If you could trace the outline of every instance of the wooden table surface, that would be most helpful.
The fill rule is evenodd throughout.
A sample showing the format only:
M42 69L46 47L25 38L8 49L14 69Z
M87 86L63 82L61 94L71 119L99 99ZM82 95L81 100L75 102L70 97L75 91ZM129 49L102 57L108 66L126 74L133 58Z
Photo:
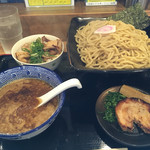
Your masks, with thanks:
M5 54L2 47L1 46L0 44L0 55L1 55Z
M125 9L124 2L124 0L118 0L118 4L114 6L85 6L85 2L77 1L74 6L60 7L42 7L26 8L24 3L9 3L9 5L14 5L18 8L21 21L23 30L23 37L24 37L35 34L48 34L53 35L59 37L62 41L66 41L67 41L67 36L71 20L74 17L100 17L98 18L106 17L110 16L119 12ZM146 10L145 11L150 17L150 2ZM4 54L4 52L1 46L0 47L0 54ZM0 5L6 5L8 4L4 4L0 3ZM65 51L67 51L66 47L65 47ZM65 43L66 46L66 42Z
M9 3L9 5L14 5L18 8L21 21L23 30L23 35L24 37L35 34L50 34L58 37L64 41L67 41L67 35L71 20L75 17L99 17L97 18L107 17L117 13L125 9L124 2L123 0L118 0L118 4L114 6L85 6L85 2L77 1L74 6L54 7L42 7L26 8L24 3ZM145 10L148 15L150 16L150 3L147 10ZM0 4L1 5L6 5L4 4Z

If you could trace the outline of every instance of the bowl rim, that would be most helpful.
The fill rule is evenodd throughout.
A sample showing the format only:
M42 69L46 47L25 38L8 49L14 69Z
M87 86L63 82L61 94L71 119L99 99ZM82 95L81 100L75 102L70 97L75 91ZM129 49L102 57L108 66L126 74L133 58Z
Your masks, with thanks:
M52 121L53 123L53 119L55 119L59 113L60 112L65 100L65 92L63 92L60 94L62 98L61 99L59 102L59 104L55 111L51 116L52 117L47 118L49 119L47 120L43 123L37 127L33 129L29 130L25 132L14 134L6 134L0 133L0 138L11 139L19 139L19 137L21 137L26 136L31 134L34 133L34 132L39 130ZM44 67L40 66L26 65L22 65L24 66L19 66L6 70L2 72L0 72L0 76L2 74L8 73L6 72L19 68L25 68L23 67L28 68L32 67L36 68L34 67L38 68L42 68L49 71L57 78L60 83L62 83L62 80L59 75L54 72L54 71ZM31 137L29 136L29 138L34 137L32 135ZM28 136L27 138L24 139L29 139L28 138ZM8 84L7 82L6 84ZM23 139L25 138L21 138Z
M11 50L11 54L14 59L21 64L28 65L33 65L37 66L38 65L42 65L47 64L53 62L57 59L60 58L64 51L64 42L61 40L62 42L62 51L61 52L55 59L47 61L48 62L38 63L26 63L21 61L16 58L14 51L18 45L19 44L23 42L24 43L21 45L25 45L24 44L29 42L24 42L25 41L28 39L32 38L33 37L34 38L35 37L39 38L37 37L48 36L50 39L50 37L56 39L61 39L59 38L53 35L45 34L33 34L35 35L30 35L23 38L16 42L13 46ZM32 42L35 40L30 41Z

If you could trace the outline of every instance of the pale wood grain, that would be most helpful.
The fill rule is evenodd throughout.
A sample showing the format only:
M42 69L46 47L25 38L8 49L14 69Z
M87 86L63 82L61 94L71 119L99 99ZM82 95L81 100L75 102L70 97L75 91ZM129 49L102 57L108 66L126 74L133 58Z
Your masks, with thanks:
M74 7L53 7L47 8L49 7L41 8L26 8L21 5L23 4L18 4L17 6L19 10L20 15L23 29L23 35L26 36L34 34L42 33L51 34L56 36L60 38L65 41L67 40L67 34L70 24L72 18L75 17L107 17L124 9L124 6L119 3L118 4L117 6L100 6L92 7L94 6L86 7L85 8L85 4L82 2L77 2Z
M84 2L76 2L75 5L76 6L58 7L30 8L26 8L24 3L12 3L9 5L14 5L18 8L21 20L23 31L23 35L24 37L35 34L44 33L54 35L60 38L64 41L68 40L67 39L67 34L70 24L71 19L74 17L106 17L118 12L124 9L124 7L119 1L117 6L94 6L96 7L90 6L85 6ZM0 4L1 5L6 5L4 4Z
M1 46L0 44L0 55L1 55L5 54L2 47Z

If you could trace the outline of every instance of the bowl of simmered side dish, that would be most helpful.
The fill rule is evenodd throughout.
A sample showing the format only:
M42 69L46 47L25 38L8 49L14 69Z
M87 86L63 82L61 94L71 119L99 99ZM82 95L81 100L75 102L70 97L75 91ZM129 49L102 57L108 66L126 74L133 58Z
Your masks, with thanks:
M60 63L62 54L63 54L64 48L64 44L61 39L55 36L46 34L38 34L34 35L28 36L22 39L15 43L15 44L12 48L11 52L12 56L16 61L19 65L38 65L54 70L57 68Z
M41 96L51 90L62 82L61 78L54 72L46 68L39 66L35 66L23 65L25 66L14 67L16 68L9 69L1 73L0 74L1 83L0 86L0 138L12 140L19 140L28 139L35 136L39 134L48 128L53 122L59 113L64 103L65 93L63 92L54 98L46 104L38 108L36 108L39 102L35 97Z

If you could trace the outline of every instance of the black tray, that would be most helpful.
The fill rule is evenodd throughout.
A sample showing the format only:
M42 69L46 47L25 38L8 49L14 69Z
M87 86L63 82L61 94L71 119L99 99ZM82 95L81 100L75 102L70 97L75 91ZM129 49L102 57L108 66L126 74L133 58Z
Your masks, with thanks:
M105 20L105 18L100 18L86 17L88 18L80 17L75 17L71 19L70 25L68 33L67 50L70 64L73 68L79 71L89 72L98 73L109 73L114 74L119 73L123 74L130 73L141 72L145 71L150 70L150 68L142 69L129 69L115 70L109 69L111 70L105 70L93 69L85 67L85 65L81 60L79 55L77 51L77 44L75 40L75 35L77 31L78 28L82 26L87 25L90 21L97 20ZM146 31L147 34L150 38L150 26L142 30Z
M39 135L30 139L26 140L18 141L0 140L0 149L7 150L68 150L94 150L106 147L115 148L128 147L129 150L136 150L141 146L136 146L124 145L116 141L105 133L105 132L101 127L96 119L95 108L96 101L100 93L109 87L123 84L128 84L139 88L145 90L150 91L150 73L146 72L141 74L127 75L121 75L111 76L106 74L102 75L86 73L82 73L77 71L70 66L66 52L65 54L64 52L62 62L59 67L55 71L64 81L73 77L78 77L84 87L80 91L76 88L72 88L66 91L66 98L64 106L60 113L54 122L49 128ZM4 55L0 57L0 72L13 67L18 66L13 59L11 55ZM146 147L142 144L142 150L149 150L150 147Z

